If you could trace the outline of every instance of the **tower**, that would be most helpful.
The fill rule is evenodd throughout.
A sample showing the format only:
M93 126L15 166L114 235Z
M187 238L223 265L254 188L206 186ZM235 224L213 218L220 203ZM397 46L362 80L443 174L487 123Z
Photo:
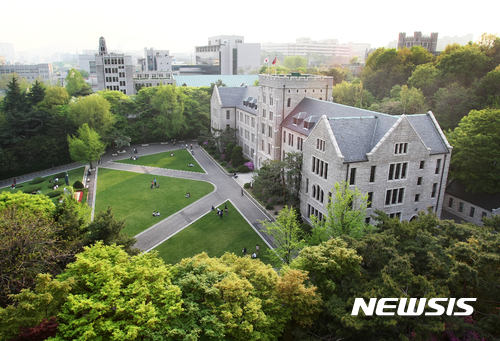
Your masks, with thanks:
M106 44L105 38L104 37L100 37L99 40L99 55L104 55L108 54Z

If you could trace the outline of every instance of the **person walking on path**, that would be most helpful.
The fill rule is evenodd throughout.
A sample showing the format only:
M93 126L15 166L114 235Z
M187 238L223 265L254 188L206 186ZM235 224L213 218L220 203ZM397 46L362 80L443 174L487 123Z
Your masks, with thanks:
M193 150L193 145L191 143L190 148L191 146L191 150Z
M154 187L154 183L152 180L151 185L151 189L155 188Z
M244 256L248 255L247 254L247 250L246 247L245 247L242 252L243 252Z
M228 217L228 210L227 205L225 209L226 217Z
M219 213L220 219L224 218L223 217L223 213L224 213L221 209Z
M155 177L153 181L154 183L155 188L157 184L156 179Z
M257 243L256 247L257 255L259 252L259 246Z

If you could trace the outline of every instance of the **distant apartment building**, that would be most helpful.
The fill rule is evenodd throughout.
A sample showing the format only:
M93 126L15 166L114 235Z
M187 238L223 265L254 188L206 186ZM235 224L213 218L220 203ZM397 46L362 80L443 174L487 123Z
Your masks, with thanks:
M0 56L0 65L5 65L6 63L6 61L5 56L1 55Z
M397 49L403 49L403 47L410 48L414 46L420 46L424 48L431 53L435 54L437 51L438 33L434 32L429 36L423 36L421 32L415 31L413 36L406 36L406 33L399 33Z
M473 35L471 34L466 34L468 35L457 37L459 36L449 37L451 36L446 36L438 40L437 47L437 51L444 51L446 47L446 46L454 44L465 45L466 45L470 42L473 41Z
M53 68L52 63L40 63L42 64L25 65L27 64L5 65L0 65L0 75L4 74L8 74L15 73L21 77L25 78L31 82L38 78L43 80L43 82L48 84L52 83L54 79Z
M269 52L276 52L281 53L286 56L304 56L314 54L325 55L335 57L340 57L348 60L355 56L359 57L359 61L364 61L367 48L370 49L370 44L366 44L349 42L348 44L339 44L337 39L329 39L314 41L310 38L306 37L301 38L297 38L295 43L266 43L262 44L262 49Z
M8 62L12 65L15 61L14 45L12 43L8 43L4 42L2 43L0 43L0 55L4 56L6 60L6 64Z
M226 35L219 36L209 37L208 41L208 45L195 47L195 56L197 65L218 66L219 71L218 74L223 75L227 75L248 74L252 71L260 67L260 59L261 43L244 43L244 36Z

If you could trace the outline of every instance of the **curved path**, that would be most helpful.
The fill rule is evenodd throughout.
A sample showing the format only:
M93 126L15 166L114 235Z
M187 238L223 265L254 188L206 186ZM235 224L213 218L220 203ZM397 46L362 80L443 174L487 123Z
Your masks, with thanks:
M130 157L134 147L138 149L138 155L142 156L162 152L178 149L178 146L164 145L159 144L147 146L135 146L128 148L127 153L116 156L105 155L99 167L150 174L154 175L175 177L196 180L206 181L214 184L215 190L209 194L135 236L137 240L135 247L147 252L210 211L212 205L217 206L229 199L245 218L259 233L266 243L271 247L271 241L267 235L261 233L262 226L258 221L269 220L262 210L253 203L250 199L243 195L242 188L234 179L223 172L198 146L194 147L195 153L194 157L206 173L199 173L128 164L116 163L112 161Z

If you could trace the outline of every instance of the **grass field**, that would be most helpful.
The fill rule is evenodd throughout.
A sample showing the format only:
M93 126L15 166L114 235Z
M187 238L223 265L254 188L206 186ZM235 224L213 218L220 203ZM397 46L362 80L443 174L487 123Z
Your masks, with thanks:
M266 264L271 264L268 255L270 251L266 244L234 207L231 202L227 201L229 217L224 216L221 220L214 211L210 212L187 227L158 246L154 250L158 251L159 255L167 263L174 264L185 258L191 257L201 252L205 252L211 257L220 257L226 252L231 252L239 256L243 256L242 251L246 246L249 256L255 251L257 243L260 248L258 258ZM224 205L218 207L223 209Z
M45 176L43 182L33 185L28 182L17 183L18 186L21 185L23 186L12 190L10 187L5 187L0 189L0 192L7 191L11 192L24 191L36 188L40 188L41 194L46 195L54 191L53 188L54 183L49 183L50 180L54 179L53 175ZM75 169L68 171L69 179L69 183L71 187L76 180L82 181L83 177L84 167L80 167ZM58 192L62 192L62 191L65 186L64 177L58 179L60 184ZM58 199L57 197L51 199L56 203ZM64 173L63 171L58 173Z
M114 161L120 163L139 165L155 167L168 169L189 171L194 172L205 173L203 169L199 165L187 149L177 149L177 150L142 156L139 155L139 160L130 160L130 158L122 160ZM189 167L188 164L193 164L195 167ZM171 156L171 153L174 153L174 156Z
M139 173L99 168L96 195L96 212L106 210L108 206L112 207L116 219L121 220L126 219L126 228L122 231L132 237L159 222L158 217L152 217L152 211L160 211L162 220L180 210L214 190L214 186L207 182L152 175ZM151 189L151 182L155 177L160 187ZM184 197L189 191L191 198Z

